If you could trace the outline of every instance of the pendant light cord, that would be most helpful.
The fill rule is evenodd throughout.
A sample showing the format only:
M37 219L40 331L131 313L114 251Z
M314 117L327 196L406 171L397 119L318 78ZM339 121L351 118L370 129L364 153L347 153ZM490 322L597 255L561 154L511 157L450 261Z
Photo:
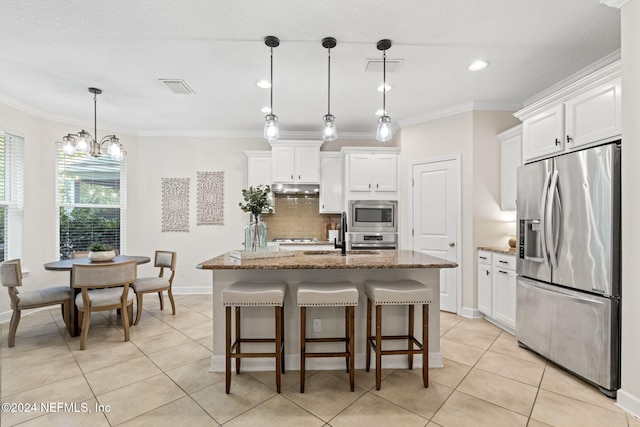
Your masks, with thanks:
M332 48L328 48L328 103L327 114L330 115L330 93L331 81L330 83L331 75L331 57L330 53Z
M383 116L386 116L386 64L386 50L384 50L383 53L383 105Z
M273 115L273 47L270 47L270 57L271 55L270 62L270 78L271 82L270 95L270 110L271 110L269 114Z
M94 93L94 134L93 138L95 142L97 138L97 95L98 94Z

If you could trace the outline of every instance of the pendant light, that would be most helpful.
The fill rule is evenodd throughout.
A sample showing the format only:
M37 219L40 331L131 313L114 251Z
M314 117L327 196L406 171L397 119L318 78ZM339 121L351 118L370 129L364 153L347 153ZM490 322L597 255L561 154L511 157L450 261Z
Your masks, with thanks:
M377 49L383 51L383 101L382 116L378 120L378 125L376 135L376 140L383 142L389 141L392 137L390 118L387 114L386 109L386 52L392 45L391 41L387 39L382 39L377 44Z
M279 39L274 36L267 36L265 39L265 45L270 48L270 111L265 117L264 138L270 141L276 141L279 137L279 132L277 120L277 116L273 112L273 48L278 47L280 43Z
M114 160L120 161L124 159L125 153L123 147L118 138L114 135L109 135L102 138L99 142L89 133L83 130L75 134L68 134L62 138L62 148L64 153L68 155L73 155L77 152L86 154L95 157L99 157L108 155ZM103 93L101 89L91 87L87 90L94 95L94 134L97 138L97 95Z
M335 117L330 112L330 92L331 88L330 84L331 70L331 49L335 47L337 43L335 38L331 37L327 37L322 40L322 46L328 50L328 103L327 114L323 116L323 124L322 141L332 141L337 138L337 134L335 122Z

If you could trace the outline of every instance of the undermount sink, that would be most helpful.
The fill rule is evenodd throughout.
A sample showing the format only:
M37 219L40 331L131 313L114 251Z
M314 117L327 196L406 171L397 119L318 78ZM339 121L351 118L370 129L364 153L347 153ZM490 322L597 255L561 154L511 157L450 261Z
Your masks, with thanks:
M341 256L341 252L338 250L333 251L331 250L323 250L319 251L304 251L303 254L306 255L328 255ZM347 255L376 255L380 253L378 251L364 250L354 250L352 251L347 251Z

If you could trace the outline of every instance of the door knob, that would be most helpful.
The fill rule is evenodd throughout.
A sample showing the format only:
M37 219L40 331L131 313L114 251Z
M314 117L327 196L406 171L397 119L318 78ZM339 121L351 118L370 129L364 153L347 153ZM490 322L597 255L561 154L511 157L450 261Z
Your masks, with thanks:
M455 245L455 242L449 242L449 246L452 247L456 246Z

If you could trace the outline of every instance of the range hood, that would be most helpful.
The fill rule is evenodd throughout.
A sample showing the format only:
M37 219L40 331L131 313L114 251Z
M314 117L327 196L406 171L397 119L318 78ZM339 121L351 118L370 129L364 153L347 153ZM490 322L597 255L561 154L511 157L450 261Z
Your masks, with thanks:
M271 187L272 191L277 194L318 194L320 189L319 184L309 184L279 183L274 183Z

